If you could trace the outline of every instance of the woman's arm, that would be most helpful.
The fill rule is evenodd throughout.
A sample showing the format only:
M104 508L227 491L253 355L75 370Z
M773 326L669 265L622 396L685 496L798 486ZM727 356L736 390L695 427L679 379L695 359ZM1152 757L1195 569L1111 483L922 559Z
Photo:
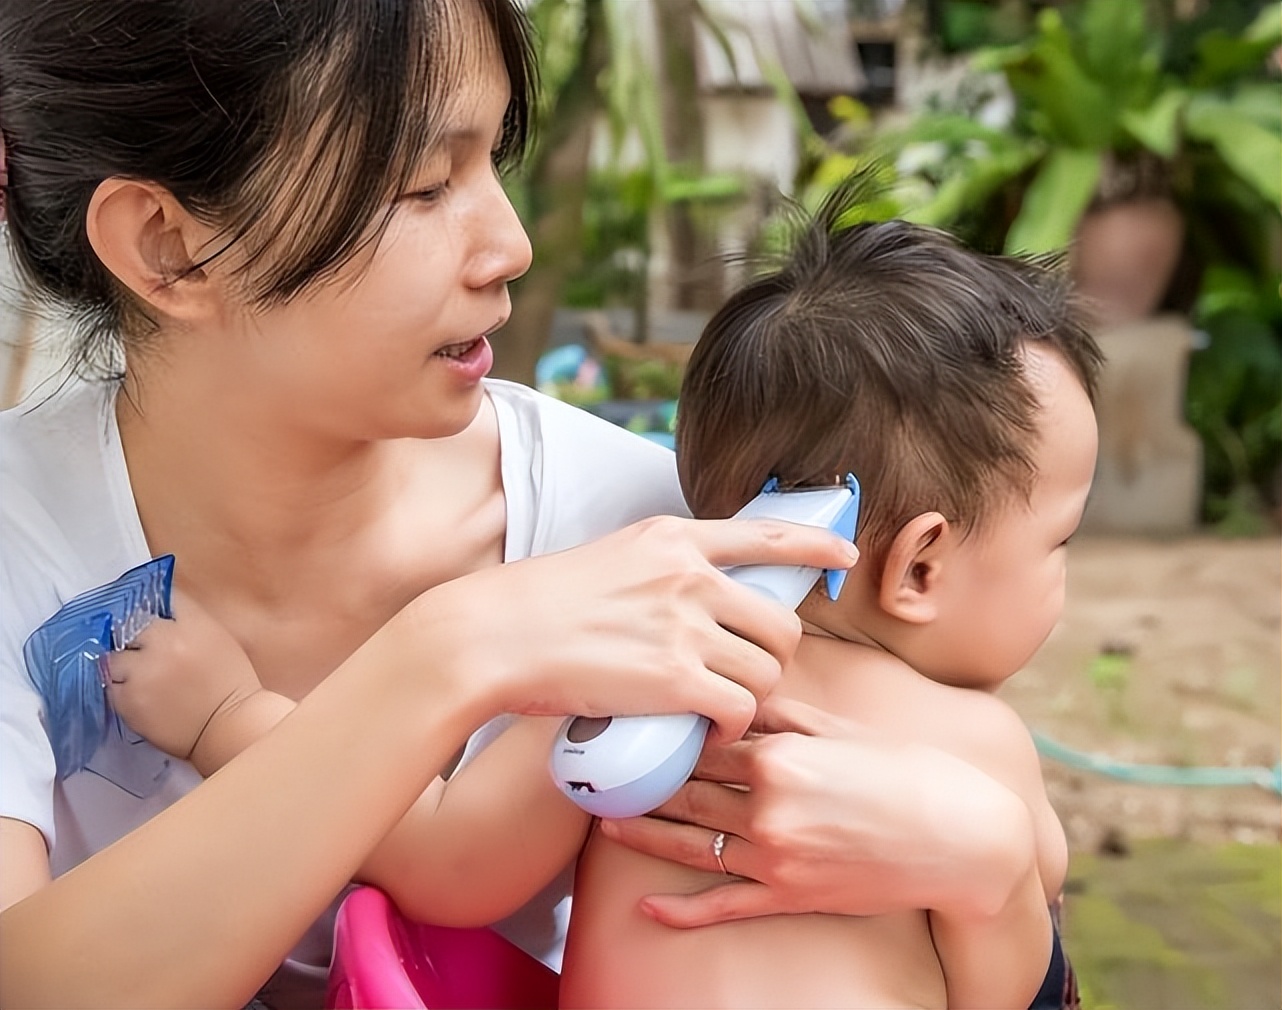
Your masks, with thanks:
M662 519L644 523L582 548L469 575L418 597L274 727L186 797L126 837L49 884L47 863L30 851L32 830L6 830L0 839L18 838L19 859L0 858L0 894L22 898L0 912L0 1006L242 1006L478 726L499 711L598 714L696 710L712 717L727 738L742 733L801 633L795 618L726 578L717 567L741 562L841 567L854 560L841 540L816 530L779 523L702 523Z
M433 781L361 866L357 878L383 887L408 916L441 925L476 926L496 921L519 908L576 856L586 834L589 817L558 793L547 771L547 760L560 719L519 719L457 777ZM154 621L128 650L110 657L111 704L128 725L161 749L193 763L206 778L272 729L294 709L294 702L261 687L247 656L229 633L191 598L176 597L173 620Z
M273 970L465 737L465 728L489 715L487 700L446 658L428 674L409 675L398 659L397 636L388 633L363 647L271 732L192 793L114 845L0 912L0 1004L7 1006L243 1006ZM7 858L1 860L5 894L27 890ZM420 628L442 644L451 640L446 629Z

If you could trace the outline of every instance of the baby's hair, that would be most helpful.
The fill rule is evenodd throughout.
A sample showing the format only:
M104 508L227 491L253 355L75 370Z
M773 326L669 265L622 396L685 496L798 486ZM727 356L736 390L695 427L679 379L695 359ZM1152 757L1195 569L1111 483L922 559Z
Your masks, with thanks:
M925 511L937 511L966 530L977 529L990 506L1005 495L1027 495L1032 488L1036 400L1025 372L1020 348L1026 340L1056 349L1093 399L1101 355L1094 341L1073 316L1069 283L1055 261L985 255L969 250L944 232L900 221L841 226L866 198L869 182L856 176L831 195L802 230L782 262L732 296L709 321L689 361L679 401L676 441L682 487L695 516L724 517L733 514L773 475L785 486L828 484L851 470L863 483L862 548L875 559L906 520Z
M7 212L14 260L34 291L69 311L81 334L74 364L87 371L116 370L120 339L145 337L153 323L99 262L85 234L86 209L99 182L115 176L158 182L198 218L218 226L221 235L205 262L235 244L248 295L260 305L286 301L336 271L382 232L392 199L406 188L424 153L437 143L457 83L478 61L488 29L512 87L499 163L518 159L526 146L536 80L527 22L513 0L10 0L0 0L0 123L8 154Z

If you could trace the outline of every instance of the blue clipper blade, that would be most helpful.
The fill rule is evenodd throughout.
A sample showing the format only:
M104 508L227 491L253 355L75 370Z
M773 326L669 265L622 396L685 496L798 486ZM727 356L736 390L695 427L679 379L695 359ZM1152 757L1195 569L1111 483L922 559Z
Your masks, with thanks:
M851 499L829 528L853 544L856 540L858 520L861 502L861 490L859 482L853 473L847 473L844 483L851 494ZM826 570L825 577L825 591L830 600L837 600L848 574L848 569Z
M74 597L24 642L24 658L29 676L44 703L46 726L54 751L58 776L61 780L84 768L105 739L113 717L104 690L104 658L109 651L123 649L156 617L172 617L171 600L174 557L167 554L128 571L110 583Z
M64 623L42 625L24 644L24 654L28 672L42 699L47 730L53 748L58 779L63 779L83 767L106 738L109 721L109 712L99 673L101 660L111 646L111 615L104 611Z

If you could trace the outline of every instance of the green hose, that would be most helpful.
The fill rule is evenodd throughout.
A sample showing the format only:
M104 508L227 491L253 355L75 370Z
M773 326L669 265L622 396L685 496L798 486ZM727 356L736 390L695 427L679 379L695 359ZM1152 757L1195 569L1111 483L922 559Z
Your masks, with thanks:
M1038 751L1046 757L1068 766L1128 782L1151 785L1186 786L1256 786L1282 795L1282 761L1270 768L1261 766L1241 767L1187 767L1119 762L1105 755L1084 753L1068 747L1034 731L1033 735Z

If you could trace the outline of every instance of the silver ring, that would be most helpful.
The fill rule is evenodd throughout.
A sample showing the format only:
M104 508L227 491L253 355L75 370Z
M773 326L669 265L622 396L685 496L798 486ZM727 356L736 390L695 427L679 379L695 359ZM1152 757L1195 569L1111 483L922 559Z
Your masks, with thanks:
M730 875L723 860L723 854L725 847L727 836L725 832L719 832L712 838L712 852L717 864L724 875Z

